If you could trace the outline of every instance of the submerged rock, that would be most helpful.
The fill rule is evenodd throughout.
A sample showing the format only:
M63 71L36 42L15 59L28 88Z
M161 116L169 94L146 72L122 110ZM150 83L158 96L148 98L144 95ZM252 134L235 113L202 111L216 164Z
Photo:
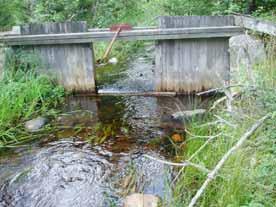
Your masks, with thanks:
M55 124L61 127L74 127L79 125L84 126L90 126L94 123L96 118L93 112L86 110L81 110L77 111L74 111L69 113L63 114L61 114L58 118L57 116L56 122Z
M172 115L163 115L161 116L161 120L160 127L163 129L169 129L180 130L184 129L184 123L182 119L178 118L176 118Z
M37 117L37 118L30 120L25 123L25 129L30 132L35 132L42 128L47 122L47 119L43 117Z
M180 111L173 114L172 115L173 118L176 119L185 119L192 118L199 115L202 115L207 112L206 111L205 109L194 109L196 110L184 111Z
M156 196L148 194L142 194L136 193L126 197L124 203L124 207L158 207L158 205L160 201L160 199Z
M245 34L244 35L240 35L234 36L230 38L230 60L231 66L232 68L236 68L240 66L241 65L255 64L260 62L264 60L266 56L266 54L264 44L261 40L256 39L249 35Z

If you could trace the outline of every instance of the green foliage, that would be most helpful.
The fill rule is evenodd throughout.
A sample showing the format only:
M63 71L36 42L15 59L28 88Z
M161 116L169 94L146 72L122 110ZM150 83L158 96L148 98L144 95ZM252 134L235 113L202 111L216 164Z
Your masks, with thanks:
M253 14L259 16L263 14L267 14L272 15L275 10L276 5L276 1L272 0L214 0L200 0L196 1L188 0L164 0L163 3L166 12L171 15L212 15L223 14L240 13Z
M0 32L2 28L3 29L9 29L13 26L17 24L19 24L25 21L27 21L27 7L28 5L26 1L24 0L0 0Z
M134 0L71 0L38 0L34 8L34 21L57 21L84 20L88 22L92 26L109 26L110 24L122 22L128 22L132 23L140 13L139 8L139 3Z
M142 12L140 4L141 4L145 3L143 1L131 0L106 0L99 3L97 8L93 25L98 26L108 26L115 23L119 23L126 22L134 25L137 23L137 19L141 18L140 16Z
M255 14L259 13L259 14L270 11L275 9L276 3L274 0L226 0L222 1L222 0L217 2L217 6L218 10L217 11L223 14L224 13L230 13L234 12L238 13ZM261 12L256 12L259 11Z
M170 15L211 15L215 8L214 7L216 1L212 0L201 0L197 1L189 0L182 1L184 0L164 0L163 5L164 8L166 12Z
M39 0L34 7L34 21L51 21L58 22L74 20L86 19L93 18L93 7L95 6L96 2L95 0L81 0L83 1L77 0Z
M108 0L38 0L34 1L30 0L15 0L11 1L7 0L0 0L0 28L6 29L14 25L29 22L58 21L79 21L77 20L87 21L90 26L97 27L106 27L112 24L122 22L127 22L135 25L143 23L151 24L152 18L161 15L205 15L228 14L233 12L242 13L248 13L268 19L274 20L275 15L276 1L272 0L200 0L196 1L190 0Z
M21 143L20 138L20 134L23 133L20 122L41 114L46 114L50 108L56 106L61 101L65 91L61 87L57 87L46 75L38 75L36 71L39 65L39 61L34 54L19 53L15 54L8 53L7 62L3 79L0 82L0 147Z
M276 0L142 0L25 0L0 0L0 29L9 29L14 25L28 22L59 21L87 21L91 27L107 27L115 23L126 22L135 25L150 25L155 16L164 15L221 15L235 13L247 13L266 19L275 20L276 6ZM276 169L276 148L275 141L276 137L275 118L266 122L266 126L259 130L246 145L227 161L218 178L208 187L201 200L200 206L273 206L276 202ZM56 106L62 99L64 92L62 88L58 87L46 76L38 75L36 70L41 62L32 54L19 53L14 56L8 57L4 79L0 81L0 147L9 147L26 142L36 137L25 132L22 126L24 121L38 115L49 113L49 109ZM238 116L230 116L222 108L218 108L215 113L234 125L235 127L225 124L219 124L200 128L198 123L193 123L188 129L191 133L204 136L217 134L222 131L222 136L215 139L200 153L191 161L205 166L211 170L225 152L229 149L255 120L264 113L276 111L276 74L275 53L268 62L260 65L255 70L257 86L255 91L247 90L241 99L234 100L234 105L240 109ZM175 206L186 206L194 194L206 178L206 175L189 166L180 177L174 189ZM122 61L140 45L130 44L120 44L116 43L113 51ZM188 158L207 140L201 139L191 139L182 153L183 160ZM112 135L113 130L110 126L99 130L100 139L95 141L100 143ZM96 45L97 55L101 55L107 45ZM103 68L103 72L110 73L114 68ZM103 82L107 80L97 79ZM95 136L90 138L94 140Z

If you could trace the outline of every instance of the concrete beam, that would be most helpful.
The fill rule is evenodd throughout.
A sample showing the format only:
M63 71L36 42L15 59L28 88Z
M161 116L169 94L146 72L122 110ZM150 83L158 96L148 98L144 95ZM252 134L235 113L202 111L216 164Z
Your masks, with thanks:
M243 33L243 28L238 26L224 26L220 27L205 27L183 28L173 28L151 29L136 30L126 31L122 31L119 35L117 39L120 40L157 40L180 39L210 38L229 37ZM5 36L0 38L0 42L11 46L22 45L43 45L60 44L83 43L87 43L99 41L109 41L114 37L115 32L105 31L101 31L97 32L89 32L73 33L51 34L29 35L21 35Z

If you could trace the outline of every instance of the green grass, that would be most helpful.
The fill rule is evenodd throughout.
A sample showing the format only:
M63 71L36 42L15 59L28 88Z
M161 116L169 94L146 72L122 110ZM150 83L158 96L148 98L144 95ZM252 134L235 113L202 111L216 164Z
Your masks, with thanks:
M274 116L260 128L246 142L224 165L219 174L220 176L213 180L204 193L196 206L233 207L245 206L252 207L260 207L258 206L270 207L275 206L276 200L276 117ZM218 119L213 115L217 115L232 124L221 123L209 126L201 126L203 121L190 123L188 130L195 135L214 135L222 132L222 135L216 138L210 143L196 156L191 161L202 165L212 170L222 157L254 123L259 118L265 114L270 113L275 113L276 109L276 66L275 55L273 52L266 62L255 67L254 73L256 81L255 89L243 88L241 98L235 98L233 103L234 113L230 114L226 111L226 107L222 105L206 116L205 122L211 122ZM177 207L187 206L206 178L206 174L188 166L177 181L174 191L174 203L171 205ZM192 139L188 136L187 146L182 152L181 156L182 160L188 159L199 147L205 143L206 139L198 138Z
M10 147L16 145L21 144L35 137L30 135L24 131L23 124L26 120L33 118L39 115L47 115L53 112L51 109L57 106L61 102L64 95L64 89L58 86L45 75L40 75L36 72L40 65L39 59L33 54L26 54L21 52L13 53L8 51L7 59L4 71L4 76L0 83L0 148Z

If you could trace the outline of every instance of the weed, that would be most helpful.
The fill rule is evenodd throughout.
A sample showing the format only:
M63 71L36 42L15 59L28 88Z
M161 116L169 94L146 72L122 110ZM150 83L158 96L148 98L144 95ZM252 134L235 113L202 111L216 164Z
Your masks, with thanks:
M41 62L34 53L24 53L20 51L14 52L8 50L6 63L4 71L4 76L0 83L0 148L12 146L17 144L21 144L32 139L36 136L32 136L25 132L22 126L22 122L39 115L47 115L48 111L52 114L54 110L49 110L52 107L56 107L62 100L64 95L64 91L62 87L58 86L45 75L39 75L37 71Z
M200 201L199 206L269 206L273 207L276 202L276 169L276 156L275 149L276 127L275 117L266 122L265 126L260 129L248 140L244 146L233 155L225 164L219 175L208 187ZM236 98L233 102L233 113L226 112L223 106L218 107L214 112L217 117L213 116L209 121L214 122L219 117L226 121L219 122L215 125L207 125L200 127L196 121L188 126L188 131L196 135L210 136L216 134L221 133L221 135L211 141L201 152L196 154L191 161L204 166L209 169L213 169L216 164L222 157L238 140L253 123L261 116L267 113L276 111L276 94L275 83L276 79L275 64L275 57L273 52L274 58L269 57L265 63L258 65L254 68L254 75L256 79L256 84L253 90L249 88L244 88L240 98ZM193 196L202 184L206 178L206 174L200 172L193 168L187 167L178 179L174 192L174 198L175 202L173 206L187 206ZM206 141L206 139L196 138L198 139L190 139L184 152L182 150L182 160L188 160ZM187 139L189 140L189 134Z

